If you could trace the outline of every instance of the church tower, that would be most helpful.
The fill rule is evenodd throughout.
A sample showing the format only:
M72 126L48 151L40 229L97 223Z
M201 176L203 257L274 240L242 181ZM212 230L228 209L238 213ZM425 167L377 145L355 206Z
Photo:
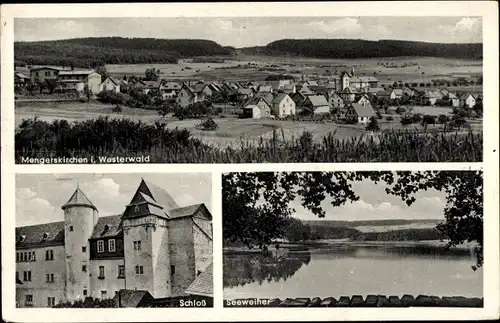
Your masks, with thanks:
M171 296L173 275L169 250L170 239L167 224L171 210L179 207L170 195L162 189L142 179L140 184L130 203L127 205L122 217L123 224L124 240L125 273L128 290L148 290L154 298Z
M61 207L64 212L65 226L65 252L66 282L65 292L67 300L72 301L85 298L85 294L90 295L90 284L89 257L90 253L88 240L91 235L98 218L98 210L91 202L78 186L75 191L67 202Z

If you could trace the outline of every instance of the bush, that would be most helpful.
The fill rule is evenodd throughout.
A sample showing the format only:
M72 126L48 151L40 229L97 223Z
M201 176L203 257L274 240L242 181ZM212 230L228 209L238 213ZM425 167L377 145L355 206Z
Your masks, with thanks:
M122 107L118 105L116 105L116 106L112 108L112 112L115 113L121 113L122 111Z
M449 120L448 116L447 116L443 114L439 115L437 122L441 124L443 124L449 121Z
M388 121L393 121L394 119L394 117L389 115L389 117L388 115L385 119Z
M127 101L128 97L125 95L121 93L116 93L113 91L103 91L97 94L97 100L103 103L114 104L125 104Z
M215 121L212 118L208 118L203 121L199 122L196 126L196 129L206 131L215 131L219 128Z
M396 110L396 113L401 114L406 112L406 108L402 107L398 107Z

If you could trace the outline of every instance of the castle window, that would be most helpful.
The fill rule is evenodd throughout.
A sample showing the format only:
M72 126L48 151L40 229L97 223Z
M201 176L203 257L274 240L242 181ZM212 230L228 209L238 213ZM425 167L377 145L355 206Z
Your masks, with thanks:
M83 296L87 296L87 289L83 289Z
M125 278L125 266L123 265L118 265L118 278Z
M141 250L141 241L133 241L134 246L134 250Z
M23 280L26 281L31 281L32 276L31 275L31 271L24 271L23 274Z
M99 253L103 253L104 251L104 242L103 240L99 240L98 242L97 240L97 252Z
M86 272L87 270L87 266L86 265L82 265L82 272Z
M42 240L43 241L47 240L49 236L49 233L45 232L43 235Z
M115 244L115 239L110 239L108 242L108 248L110 252L114 252L116 251Z
M171 275L175 275L175 265L171 265Z
M136 265L135 268L136 274L138 275L142 275L144 273L143 270L143 266Z
M21 242L23 242L26 238L26 236L24 235L20 235L19 240Z
M47 305L48 307L52 307L55 306L55 297L47 297Z
M46 256L45 260L52 260L54 259L53 250L46 250Z
M98 279L104 279L105 277L105 273L104 266L99 266L99 274Z
M16 271L16 282L20 280L19 277L19 272Z
M197 276L199 276L202 272L198 270L197 272Z
M50 274L46 274L46 282L54 282L54 274L52 273Z
M25 306L33 306L33 295L29 294L27 295L25 295Z
M82 246L82 252L86 252L86 246Z
M69 226L69 230L71 233L74 229L73 228L73 226Z
M36 258L35 253L33 250L31 260L34 261L36 261Z
M106 299L107 297L107 291L101 291L101 299Z

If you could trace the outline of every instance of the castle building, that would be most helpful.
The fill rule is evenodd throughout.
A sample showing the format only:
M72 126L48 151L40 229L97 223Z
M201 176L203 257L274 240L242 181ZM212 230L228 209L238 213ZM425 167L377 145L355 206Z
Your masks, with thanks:
M147 291L155 298L185 295L197 277L207 269L211 270L212 256L212 215L203 203L184 207L180 207L167 191L142 179L140 184L130 202L125 208L122 214L110 216L99 217L99 211L78 186L67 202L61 207L64 212L64 221L20 227L16 227L16 303L18 307L51 307L61 302L81 300L87 297L112 299L119 290L138 290Z

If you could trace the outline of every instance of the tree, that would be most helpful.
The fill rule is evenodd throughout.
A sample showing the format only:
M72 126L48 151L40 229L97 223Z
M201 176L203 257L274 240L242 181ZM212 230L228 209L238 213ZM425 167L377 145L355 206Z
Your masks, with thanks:
M378 172L248 172L223 174L222 183L223 235L225 241L238 241L250 247L256 246L264 248L271 243L273 238L282 237L289 217L295 210L288 205L298 197L302 206L321 218L327 216L321 204L328 196L333 206L340 206L349 201L356 201L360 199L353 190L352 183L357 181L370 180L376 183L383 182L387 183L386 193L400 197L409 207L416 201L415 194L420 191L431 189L445 192L447 204L444 208L445 222L438 225L437 229L449 238L447 248L467 242L475 242L479 245L474 249L477 268L483 264L483 173L479 171L427 171L421 172L401 171L395 172L382 171Z
M369 121L366 127L366 130L375 132L380 130L380 126L376 117L372 116Z
M87 102L89 102L91 97L93 96L93 91L88 87L90 86L86 85L85 84L83 92L86 98L87 98Z
M101 75L101 82L105 81L109 76L109 72L108 74L106 67L103 65L99 66L98 65L95 69L96 72Z
M436 119L435 116L431 115L424 115L422 118L421 123L423 127L427 130L428 125L432 125L436 123Z
M477 102L476 103L473 108L472 108L475 113L476 113L478 117L482 117L483 115L483 105L481 101Z
M145 74L145 80L150 81L157 81L159 77L157 73L155 68L150 68L152 69L146 69Z
M440 116L439 114L438 120L437 120L439 124L444 124L448 122L449 120L449 119L446 115L442 114Z

